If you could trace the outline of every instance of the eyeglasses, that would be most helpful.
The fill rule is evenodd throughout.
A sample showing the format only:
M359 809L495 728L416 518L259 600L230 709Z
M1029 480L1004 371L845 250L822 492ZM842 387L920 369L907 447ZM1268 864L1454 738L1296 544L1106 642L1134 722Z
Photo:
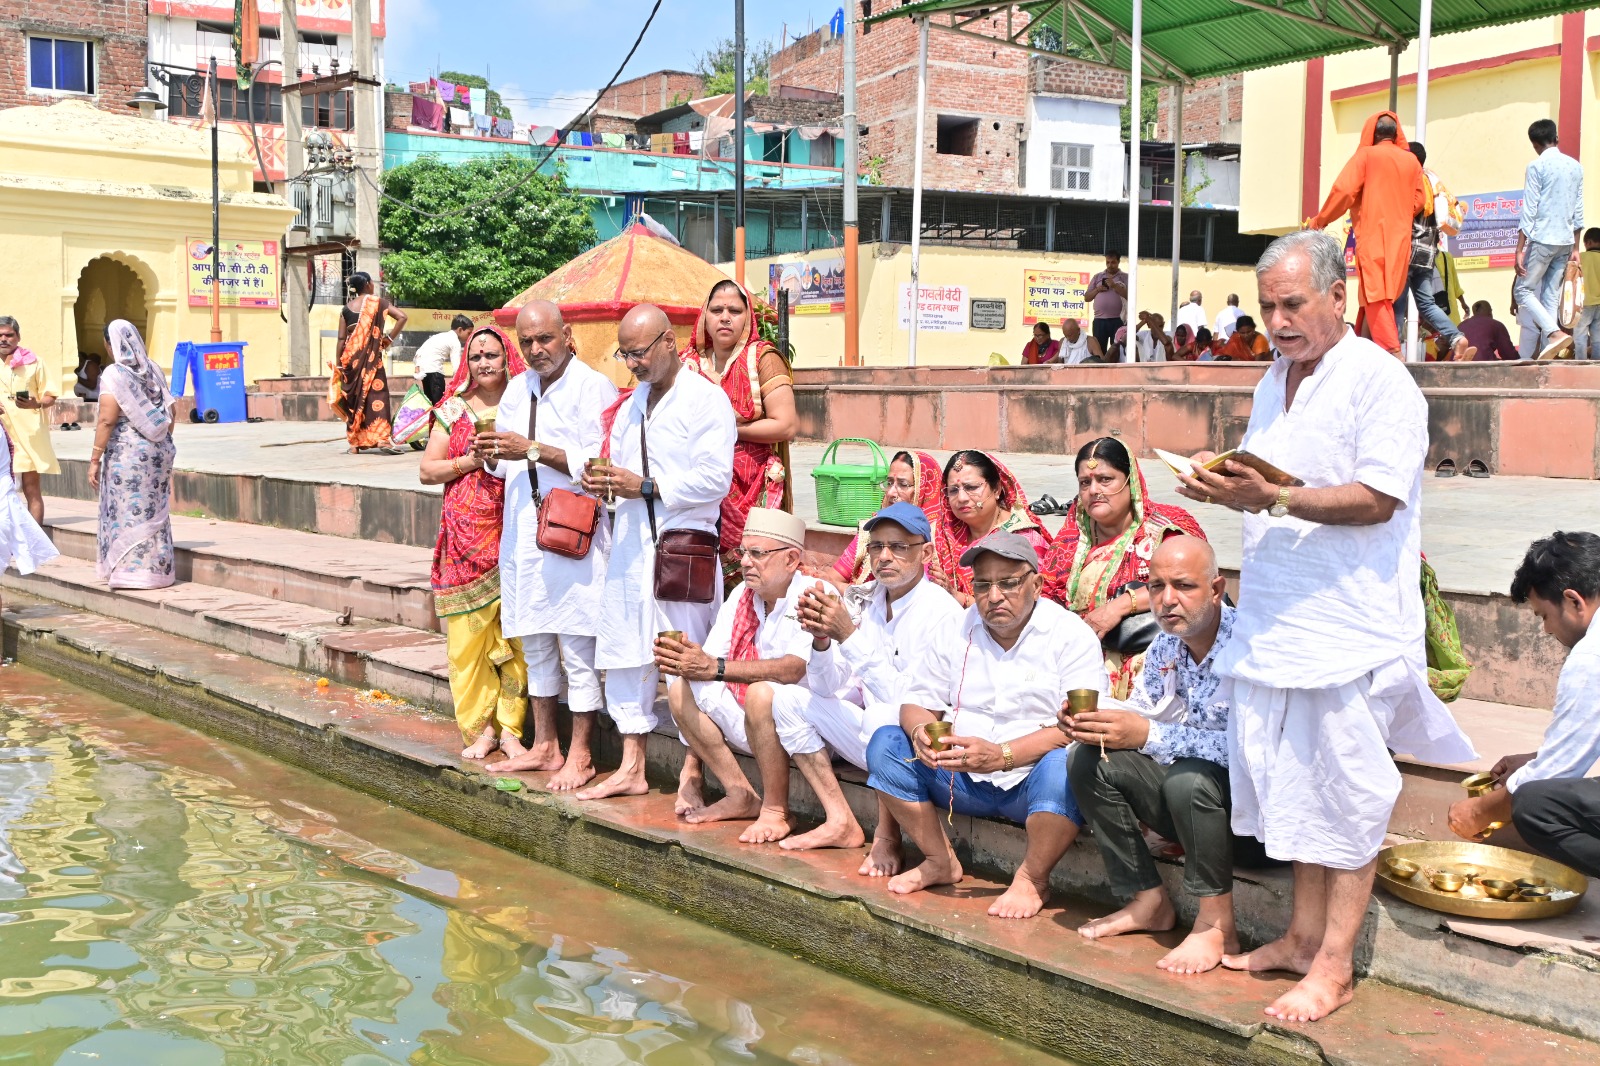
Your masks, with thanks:
M624 363L633 363L645 359L656 346L665 338L672 335L672 330L668 329L656 337L651 343L640 349L630 350L618 349L614 354L614 358Z
M866 546L866 551L869 557L878 555L887 549L894 557L905 558L926 545L927 541L919 541L914 543L869 541Z
M1009 595L1019 590L1032 574L993 581L983 580L973 580L972 585L972 592L975 598L980 598L987 595L991 590L997 587L1005 594Z
M958 484L947 486L944 491L946 498L953 499L963 496L975 498L981 497L990 488L986 481L973 484Z
M741 561L747 558L756 563L760 563L770 556L795 549L787 547L775 549L754 549L741 546L732 550Z

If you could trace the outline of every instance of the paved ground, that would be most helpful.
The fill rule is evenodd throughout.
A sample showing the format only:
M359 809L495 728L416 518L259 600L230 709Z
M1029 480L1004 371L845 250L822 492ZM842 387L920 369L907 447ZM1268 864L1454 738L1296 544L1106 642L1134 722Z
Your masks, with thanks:
M1444 588L1467 592L1504 592L1529 541L1558 529L1600 528L1600 481L1518 477L1434 479L1424 480L1424 549L1438 571ZM205 472L272 476L290 479L431 491L416 480L416 454L349 456L338 423L265 422L211 426L178 424L178 462L182 468ZM1066 500L1075 488L1068 457L1033 454L1000 454L1034 499L1045 492ZM1236 566L1239 558L1239 516L1223 509L1194 505L1225 566ZM794 447L796 510L816 522L814 483L808 473L821 457L823 445L803 444ZM1151 460L1142 464L1156 500L1185 503L1174 491L1175 480L1162 463ZM86 459L92 443L92 432L57 432L52 436L60 457ZM1053 530L1062 520L1046 519Z

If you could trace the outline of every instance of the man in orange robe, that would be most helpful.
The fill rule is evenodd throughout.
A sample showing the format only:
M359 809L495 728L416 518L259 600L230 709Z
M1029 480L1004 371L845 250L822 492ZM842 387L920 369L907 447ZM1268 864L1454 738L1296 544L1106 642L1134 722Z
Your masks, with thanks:
M1409 149L1395 112L1385 110L1370 117L1364 125L1359 147L1340 173L1319 213L1306 222L1306 228L1324 229L1348 211L1352 220L1362 313L1373 341L1396 355L1402 351L1394 314L1394 299L1403 295L1407 284L1412 245L1412 222L1426 203L1421 166Z

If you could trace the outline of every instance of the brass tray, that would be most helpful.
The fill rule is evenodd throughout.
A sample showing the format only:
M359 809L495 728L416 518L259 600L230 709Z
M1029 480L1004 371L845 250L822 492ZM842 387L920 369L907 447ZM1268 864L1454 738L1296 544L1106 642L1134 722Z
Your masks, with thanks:
M1418 906L1444 913L1486 919L1527 920L1558 916L1575 908L1588 887L1587 877L1564 865L1538 855L1470 841L1416 841L1384 849L1378 857L1377 880L1389 893ZM1462 898L1459 894L1440 891L1425 879L1427 870L1477 866L1481 877L1513 880L1528 878L1548 883L1555 892L1572 895L1540 901L1528 901ZM1410 859L1423 868L1410 879L1400 879L1387 868L1385 861L1391 857Z

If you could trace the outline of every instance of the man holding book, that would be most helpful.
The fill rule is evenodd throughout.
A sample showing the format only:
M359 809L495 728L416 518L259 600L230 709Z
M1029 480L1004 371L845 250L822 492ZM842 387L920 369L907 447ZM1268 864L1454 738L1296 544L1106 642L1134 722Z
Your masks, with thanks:
M1316 1021L1349 1001L1353 992L1353 954L1400 781L1390 750L1449 765L1475 759L1471 745L1427 685L1419 567L1421 478L1428 440L1426 403L1406 368L1345 326L1346 282L1342 250L1332 238L1312 229L1273 242L1256 267L1262 315L1281 355L1259 382L1241 449L1304 482L1300 486L1276 484L1255 464L1230 460L1214 471L1195 466L1180 478L1185 496L1245 512L1239 603L1232 639L1214 661L1217 673L1234 681L1229 760L1234 832L1262 840L1270 857L1294 862L1294 911L1286 935L1254 951L1223 958L1224 966L1247 971L1288 970L1304 978L1265 1010L1283 1021Z

